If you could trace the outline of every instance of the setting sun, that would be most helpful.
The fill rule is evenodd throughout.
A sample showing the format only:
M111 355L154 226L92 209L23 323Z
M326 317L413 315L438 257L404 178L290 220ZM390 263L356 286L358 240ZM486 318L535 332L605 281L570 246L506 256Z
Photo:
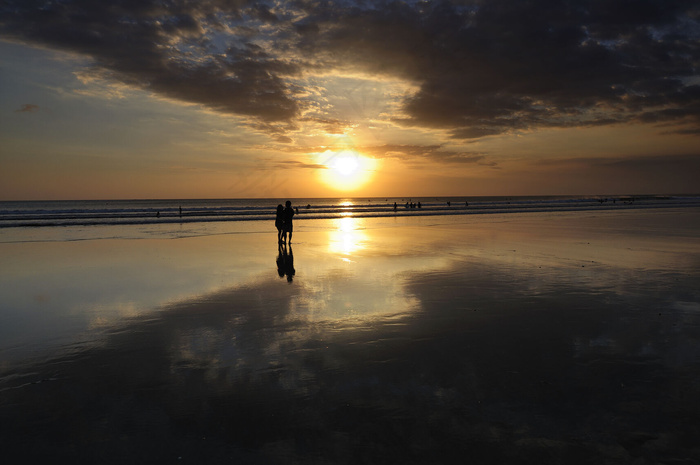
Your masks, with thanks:
M376 166L376 160L361 155L354 151L350 150L335 152L329 150L319 155L319 163L327 167L320 174L322 181L329 186L337 190L347 191L357 189L370 181L374 173Z
M353 176L357 171L359 164L356 156L344 154L340 154L339 156L335 158L332 164L332 169L342 176L347 177Z

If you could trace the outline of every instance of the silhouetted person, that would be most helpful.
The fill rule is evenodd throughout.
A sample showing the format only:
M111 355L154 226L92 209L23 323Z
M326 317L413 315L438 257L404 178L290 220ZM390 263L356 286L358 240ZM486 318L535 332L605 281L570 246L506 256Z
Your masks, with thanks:
M291 201L287 200L283 215L284 219L284 227L285 237L288 233L288 240L291 245L293 229L293 217L295 212L291 205Z
M275 222L275 226L278 231L278 241L279 243L283 242L284 234L284 208L280 203L277 207Z
M394 211L398 210L397 209L397 204L395 201L393 207Z
M179 210L179 216L182 217L182 208L180 205Z

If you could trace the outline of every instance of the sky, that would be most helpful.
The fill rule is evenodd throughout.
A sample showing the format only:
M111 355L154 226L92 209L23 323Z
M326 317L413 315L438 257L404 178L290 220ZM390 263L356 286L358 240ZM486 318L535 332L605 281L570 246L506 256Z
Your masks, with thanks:
M0 0L0 200L174 198L278 198L283 197L398 196L700 194L700 4L691 0L507 0L411 1L81 0Z

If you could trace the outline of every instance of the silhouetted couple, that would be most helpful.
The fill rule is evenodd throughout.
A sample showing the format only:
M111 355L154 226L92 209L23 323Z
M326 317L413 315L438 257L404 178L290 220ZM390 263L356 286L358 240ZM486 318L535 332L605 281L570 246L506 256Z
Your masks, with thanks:
M278 242L282 243L287 241L287 233L288 235L288 242L291 244L293 229L293 217L295 212L291 205L291 201L287 200L285 208L280 204L278 205L277 210L275 224L278 231Z

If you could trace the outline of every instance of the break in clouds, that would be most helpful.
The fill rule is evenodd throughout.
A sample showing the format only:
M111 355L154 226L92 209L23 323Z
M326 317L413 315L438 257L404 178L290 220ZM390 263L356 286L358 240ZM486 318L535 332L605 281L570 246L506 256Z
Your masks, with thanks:
M505 0L377 2L329 1L257 2L241 0L4 0L0 7L0 32L3 38L75 52L91 59L95 70L111 79L181 101L200 104L217 111L252 118L261 128L282 134L312 113L306 76L344 72L405 80L418 90L402 100L393 122L406 126L446 129L457 139L472 139L516 130L615 124L621 122L674 123L678 132L697 133L700 123L700 8L694 0Z

